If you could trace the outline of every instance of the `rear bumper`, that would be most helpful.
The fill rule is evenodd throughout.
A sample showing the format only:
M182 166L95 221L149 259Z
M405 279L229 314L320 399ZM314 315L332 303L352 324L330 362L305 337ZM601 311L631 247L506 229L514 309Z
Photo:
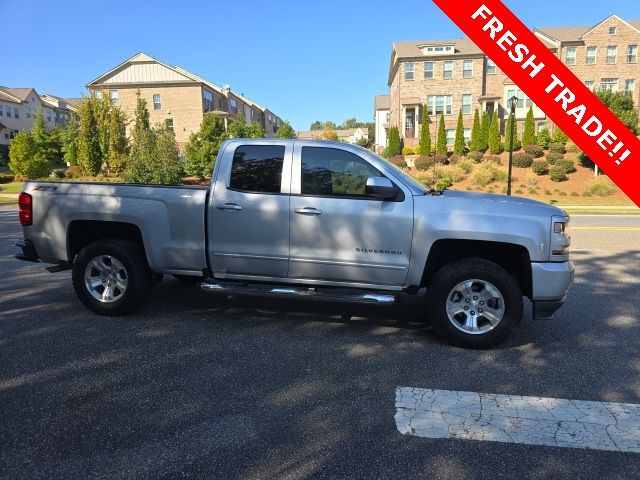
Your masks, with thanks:
M38 262L40 261L38 256L34 245L31 241L26 239L22 239L22 240L15 242L15 245L21 249L23 253L15 255L15 258L25 261L34 262Z
M533 290L531 299L533 304L533 315L534 319L550 319L553 315L566 301L568 291L574 278L575 270L574 263L570 262L558 262L532 263L532 280Z

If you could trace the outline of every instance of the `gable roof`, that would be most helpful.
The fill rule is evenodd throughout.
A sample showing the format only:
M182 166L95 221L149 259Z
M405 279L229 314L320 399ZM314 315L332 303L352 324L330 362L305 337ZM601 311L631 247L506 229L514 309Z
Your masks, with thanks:
M35 92L34 88L30 87L20 88L13 88L0 86L0 92L9 97L11 97L6 100L13 101L19 103L27 101L29 96L31 92ZM13 100L10 99L13 98Z
M171 66L140 52L100 76L87 84L87 88L107 83L144 83L167 82L169 81L178 83L185 82L190 82L199 83L199 80L194 79L192 75L186 75L176 68Z
M390 109L390 95L377 95L374 99L374 110Z
M552 39L562 43L581 41L583 37L610 20L615 19L626 24L640 33L640 21L636 20L632 21L626 21L618 16L616 15L612 15L594 25L588 26L549 27L543 27L537 28L534 30Z

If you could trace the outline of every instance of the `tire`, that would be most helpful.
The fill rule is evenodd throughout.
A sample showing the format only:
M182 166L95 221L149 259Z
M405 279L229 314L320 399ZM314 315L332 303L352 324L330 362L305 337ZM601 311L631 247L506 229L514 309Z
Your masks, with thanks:
M173 274L172 276L177 280L186 283L193 284L201 282L204 280L204 277L199 276L195 276L183 275Z
M152 291L152 275L143 252L138 245L127 240L115 239L101 239L93 242L84 247L73 261L72 278L75 292L79 299L89 310L100 315L111 316L122 316L143 305Z
M523 302L522 293L514 277L497 264L480 258L468 258L449 263L440 269L431 280L427 288L426 299L427 312L439 334L450 344L466 348L483 349L494 347L507 339L515 327L521 322L523 315Z

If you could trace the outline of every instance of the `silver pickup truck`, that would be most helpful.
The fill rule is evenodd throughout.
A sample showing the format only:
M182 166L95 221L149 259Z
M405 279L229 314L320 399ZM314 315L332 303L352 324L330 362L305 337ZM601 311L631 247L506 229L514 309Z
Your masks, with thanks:
M523 295L532 300L534 319L549 318L564 302L575 271L569 259L569 217L559 208L520 198L453 191L431 192L407 174L366 149L342 143L294 140L234 139L223 142L216 161L210 188L86 183L26 182L19 200L19 213L24 232L19 259L57 264L52 270L71 268L75 293L88 309L102 315L123 315L144 303L163 273L198 282L203 290L225 294L238 293L366 302L386 304L395 302L400 294L416 295L427 288L422 313L450 343L473 348L487 348L504 340L523 317Z

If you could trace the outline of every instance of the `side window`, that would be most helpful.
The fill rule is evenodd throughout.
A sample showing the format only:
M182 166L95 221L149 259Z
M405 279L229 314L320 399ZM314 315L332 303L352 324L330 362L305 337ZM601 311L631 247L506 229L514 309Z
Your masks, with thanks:
M285 147L276 145L247 145L238 147L235 151L231 167L230 188L236 190L255 193L280 193Z
M337 196L366 196L365 187L367 178L381 175L379 171L374 168L362 158L352 153L338 149L319 147L302 147L301 194L306 195Z

